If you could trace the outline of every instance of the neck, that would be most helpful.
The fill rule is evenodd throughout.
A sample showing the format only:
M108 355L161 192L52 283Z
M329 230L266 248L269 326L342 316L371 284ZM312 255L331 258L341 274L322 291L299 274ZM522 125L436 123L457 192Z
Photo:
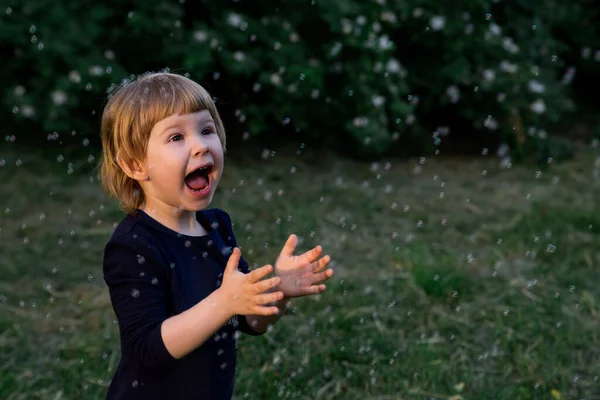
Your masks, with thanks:
M204 227L196 220L196 212L169 207L169 209L165 210L160 207L155 207L145 204L140 207L140 209L164 226L176 232L189 236L203 236L208 233Z

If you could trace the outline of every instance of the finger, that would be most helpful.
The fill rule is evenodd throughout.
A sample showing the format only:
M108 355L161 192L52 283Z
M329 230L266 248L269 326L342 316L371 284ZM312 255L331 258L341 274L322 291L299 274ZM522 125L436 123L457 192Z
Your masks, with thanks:
M305 288L303 288L300 293L297 297L301 297L310 295L314 295L322 293L326 288L326 286L324 285L315 285Z
M319 245L314 248L310 250L299 256L301 263L310 263L314 262L318 258L322 251L322 247Z
M269 279L260 281L255 284L254 286L255 288L257 293L261 293L274 287L280 284L282 280L278 277L274 277Z
M315 284L324 282L329 279L333 276L333 272L332 268L317 274L313 274L312 282L313 286Z
M266 304L270 303L283 299L283 293L279 291L277 292L256 295L254 298L257 304L263 305Z
M252 271L246 275L251 282L256 282L258 281L273 271L273 267L270 265L266 265L264 266L256 269Z
M306 289L304 292L305 292L305 295L313 295L322 293L326 288L326 286L322 284L320 285L314 285L307 288Z
M279 309L276 307L266 307L258 306L254 308L253 307L252 314L255 315L262 315L266 316L275 315L279 313Z
M230 274L235 272L238 271L237 268L241 256L241 252L239 248L235 246L232 253L227 262L225 270L225 274Z
M328 254L320 259L316 262L312 264L312 270L313 272L317 272L321 270L327 266L331 260L331 258Z
M286 256L292 256L296 248L298 242L298 238L295 234L291 234L284 245L284 246L281 252L281 255Z

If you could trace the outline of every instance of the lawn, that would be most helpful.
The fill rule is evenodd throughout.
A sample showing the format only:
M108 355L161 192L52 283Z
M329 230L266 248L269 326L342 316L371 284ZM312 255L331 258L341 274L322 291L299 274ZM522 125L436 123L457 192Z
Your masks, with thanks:
M496 157L384 160L378 163L349 161L333 154L297 148L291 151L228 153L225 172L212 205L230 212L239 243L252 266L273 263L289 233L300 235L300 252L320 243L331 257L335 274L323 295L296 299L282 320L264 337L241 336L235 399L296 399L600 399L600 271L599 167L593 150L581 150L573 161L546 166L518 165L502 170ZM118 330L103 279L101 261L103 246L123 214L102 192L92 167L97 161L59 155L58 150L48 149L43 157L8 146L0 153L2 195L0 205L0 399L103 399L119 359Z

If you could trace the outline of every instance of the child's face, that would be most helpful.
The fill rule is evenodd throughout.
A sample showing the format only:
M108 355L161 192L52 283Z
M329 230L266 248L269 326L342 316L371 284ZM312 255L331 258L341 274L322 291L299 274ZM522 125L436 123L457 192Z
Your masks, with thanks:
M189 211L196 211L207 208L211 201L222 174L224 164L223 149L212 117L208 109L195 113L171 116L157 123L152 129L148 144L145 165L150 179L140 182L145 195L145 206L150 208L167 210L169 206ZM198 168L209 165L209 169L202 173L198 173Z

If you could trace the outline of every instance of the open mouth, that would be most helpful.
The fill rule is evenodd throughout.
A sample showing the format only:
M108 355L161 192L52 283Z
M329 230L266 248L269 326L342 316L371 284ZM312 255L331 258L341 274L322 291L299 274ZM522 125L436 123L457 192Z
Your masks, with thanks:
M208 165L204 167L199 168L188 174L185 178L185 182L187 186L191 191L196 192L203 192L209 187L210 183L210 175L213 170L213 165Z

